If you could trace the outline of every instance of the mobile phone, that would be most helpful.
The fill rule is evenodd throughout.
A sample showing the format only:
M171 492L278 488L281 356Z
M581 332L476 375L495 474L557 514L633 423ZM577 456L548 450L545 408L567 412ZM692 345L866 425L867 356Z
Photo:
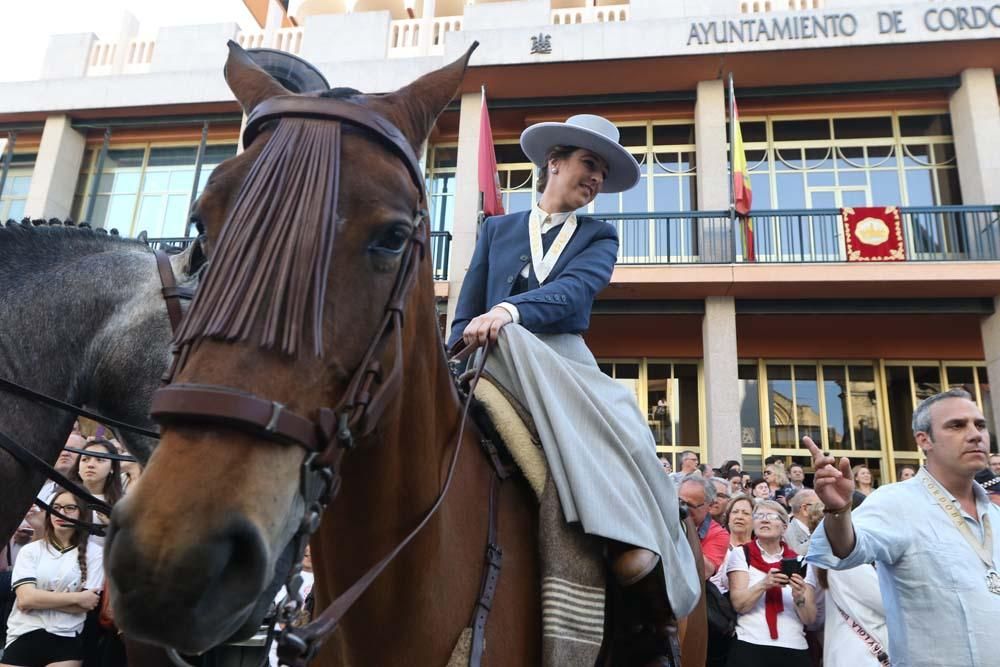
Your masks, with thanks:
M783 558L781 561L781 573L789 577L794 574L802 574L804 564L797 558Z

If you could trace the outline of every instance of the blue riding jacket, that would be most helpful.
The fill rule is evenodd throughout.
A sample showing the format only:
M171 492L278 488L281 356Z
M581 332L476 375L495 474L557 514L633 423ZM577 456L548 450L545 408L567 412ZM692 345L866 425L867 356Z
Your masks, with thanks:
M539 286L533 270L529 270L528 289L516 295L510 294L523 268L531 265L529 230L530 210L507 215L488 218L482 225L472 260L462 286L448 343L449 348L460 339L465 328L472 319L488 311L503 301L517 306L521 325L533 333L582 333L588 329L593 301L597 293L608 285L617 258L618 240L616 229L605 221L585 216L577 216L578 226L544 284ZM543 242L546 251L556 235L554 230Z

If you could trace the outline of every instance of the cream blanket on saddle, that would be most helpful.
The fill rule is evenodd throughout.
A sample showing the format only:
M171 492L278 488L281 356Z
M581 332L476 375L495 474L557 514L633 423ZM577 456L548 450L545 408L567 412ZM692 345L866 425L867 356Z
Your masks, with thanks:
M564 518L556 488L548 471L545 456L529 414L485 374L476 385L474 395L483 405L497 432L539 500L539 547L540 551L543 636L543 666L550 667L595 665L603 639L606 583L602 540L584 533L578 523L570 524ZM467 665L469 660L455 662L455 657L448 665Z

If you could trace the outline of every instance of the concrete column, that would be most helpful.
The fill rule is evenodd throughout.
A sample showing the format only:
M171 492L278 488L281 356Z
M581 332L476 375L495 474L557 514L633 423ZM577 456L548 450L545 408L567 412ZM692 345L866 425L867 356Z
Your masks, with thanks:
M1000 106L993 70L988 68L965 69L961 75L961 87L951 96L950 109L963 204L1000 204L1000 158L994 148L1000 144ZM981 321L981 334L991 391L992 410L995 418L1000 417L1000 296L994 299L994 313ZM989 258L996 258L1000 249L1000 238L995 233L989 239L970 244L973 249L978 249ZM970 239L976 239L978 225L970 222Z
M738 387L738 369L735 301L734 297L706 297L703 324L703 346L706 417L706 462L716 466L729 459L742 461L741 441L740 406Z
M989 383L991 388L990 397L992 411L995 420L1000 420L1000 297L994 297L994 313L983 318L981 322L981 333ZM994 439L1000 437L997 433L990 433ZM997 428L996 423L993 428Z
M698 82L695 109L696 170L697 188L697 208L704 211L728 211L729 204L728 159L726 136L726 106L723 81L719 80ZM732 236L728 216L718 220L704 219L699 222L700 254L704 262L732 262Z
M1000 105L994 71L987 68L965 69L961 75L961 87L951 96L950 107L960 184L963 202L968 205L983 204L1000 204L1000 155L995 148L1000 145Z
M471 92L462 95L460 110L459 139L457 152L455 209L450 253L449 280L449 294L446 331L450 331L461 287L475 248L479 207L478 174L478 147L480 127L481 92Z
M65 218L70 215L74 193L81 167L85 148L85 136L72 128L70 118L65 115L53 115L46 119L26 203L25 214L32 218Z

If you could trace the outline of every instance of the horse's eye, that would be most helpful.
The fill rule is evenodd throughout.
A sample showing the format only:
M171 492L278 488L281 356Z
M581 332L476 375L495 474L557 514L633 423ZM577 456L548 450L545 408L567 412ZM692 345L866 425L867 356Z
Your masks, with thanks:
M374 252L393 254L399 254L405 249L406 245L410 238L412 231L411 225L398 224L391 227L374 241L370 248Z

